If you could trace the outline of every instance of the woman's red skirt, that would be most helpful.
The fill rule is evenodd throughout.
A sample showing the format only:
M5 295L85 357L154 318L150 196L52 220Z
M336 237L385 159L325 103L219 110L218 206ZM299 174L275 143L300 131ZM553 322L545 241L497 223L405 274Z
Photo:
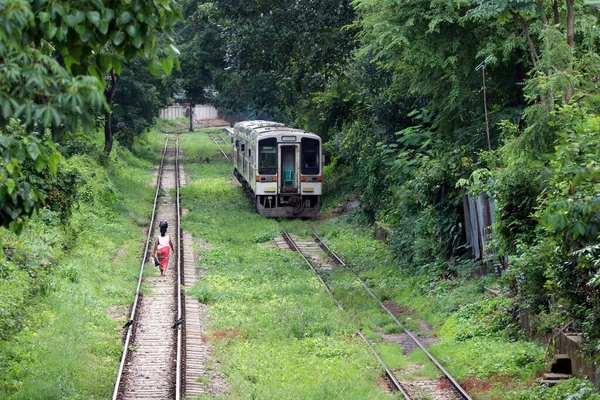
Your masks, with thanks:
M158 257L160 264L160 268L162 271L166 271L168 266L169 261L170 247L167 246L162 248L158 249Z

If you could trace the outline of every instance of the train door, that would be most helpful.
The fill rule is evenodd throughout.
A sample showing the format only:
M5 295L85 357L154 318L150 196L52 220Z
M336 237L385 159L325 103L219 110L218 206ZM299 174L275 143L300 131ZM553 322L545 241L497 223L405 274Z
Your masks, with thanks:
M280 171L279 175L280 193L297 193L298 188L297 181L299 177L297 175L298 168L297 167L297 156L298 146L294 144L295 145L280 145Z
M242 167L242 173L245 178L247 170L246 144L242 142L240 152L240 156Z

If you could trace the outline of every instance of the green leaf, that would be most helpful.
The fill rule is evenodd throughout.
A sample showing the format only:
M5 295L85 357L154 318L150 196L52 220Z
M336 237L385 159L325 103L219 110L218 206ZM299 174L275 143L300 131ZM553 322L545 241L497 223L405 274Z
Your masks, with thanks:
M47 165L45 160L41 157L40 157L36 160L35 161L35 168L37 172L39 172L43 171L46 166Z
M130 12L126 11L127 12L123 12L118 18L117 21L117 25L120 26L124 25L130 22L133 18L132 14Z
M112 40L114 45L119 46L122 44L126 37L125 33L121 31L117 31L113 36Z
M85 19L85 13L82 11L77 11L76 13L72 14L70 14L64 17L64 20L69 27L74 27L77 25L81 24Z
M112 61L112 66L115 71L115 72L117 75L121 75L122 71L122 64L120 59L116 58L115 57Z
M6 169L10 175L14 175L13 174L15 171L15 167L14 163L7 163L5 166Z
M146 22L149 26L153 28L154 27L158 24L158 20L155 15L154 15L151 14L146 16Z
M84 75L86 74L87 70L86 66L81 64L75 64L74 62L71 66L71 72L76 76Z
M160 60L162 65L162 69L167 75L171 74L173 67L173 60L169 58L164 58Z
M40 156L41 152L39 146L35 143L31 143L27 144L27 150L30 157L34 160L35 160Z
M162 63L156 59L153 59L148 61L148 68L151 73L156 76L158 76L160 73L162 69Z
M56 38L60 41L63 41L65 38L68 32L68 28L65 26L61 26L57 28Z
M50 5L49 9L52 16L52 17L56 17L58 15L57 14L62 17L65 13L65 11L63 7L60 3L56 2L52 2Z
M112 57L108 55L103 54L99 54L96 58L97 63L100 69L100 71L104 72L108 72L112 67Z
M136 36L132 38L132 43L135 48L138 49L141 47L144 41L142 37L140 36Z
M131 24L126 27L126 30L129 35L129 36L134 37L138 34L138 28L136 24Z
M96 65L92 64L88 66L87 71L89 74L95 77L100 80L103 80L103 71L100 70Z
M103 4L102 0L90 0L90 1L97 9L101 9L101 10L105 8L104 3Z
M579 221L573 226L573 230L572 230L575 237L580 237L585 235L586 229L586 224L580 221Z
M56 35L58 27L53 23L50 23L46 28L46 34L48 37L48 39L52 39Z
M39 18L41 22L45 23L49 21L50 17L50 14L46 12L39 12L38 14L38 18Z
M82 29L75 28L78 32L81 30L80 36L80 40L84 43L86 43L93 37L93 33L89 26L82 26ZM89 53L86 47L86 53L90 54Z
M99 31L104 35L108 32L109 22L109 21L102 19L104 20L101 20L98 26Z
M103 14L102 20L107 22L107 23L113 20L115 15L114 10L108 8L104 10L102 14Z
M88 11L86 15L87 15L87 19L95 26L98 27L100 23L100 13L97 11Z
M8 178L4 183L7 189L7 193L10 195L13 191L15 187L15 182L12 178Z
M78 44L77 45L73 45L68 48L68 52L69 56L76 60L80 60L82 58L83 46Z
M48 166L51 172L55 175L57 174L58 166L61 160L61 154L57 152L53 152L50 156L48 162Z

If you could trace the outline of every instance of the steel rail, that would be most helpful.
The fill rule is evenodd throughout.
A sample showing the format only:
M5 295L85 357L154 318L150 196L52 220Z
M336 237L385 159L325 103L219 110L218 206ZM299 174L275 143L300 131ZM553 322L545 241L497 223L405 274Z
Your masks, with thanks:
M232 149L233 148L233 144L232 143L225 140L222 136L218 135L216 136L219 137L224 144L225 142L225 145Z
M167 136L164 147L157 177L156 189L150 223L147 238L142 257L138 282L127 328L127 332L122 355L120 365L115 384L112 399L117 400L125 363L128 353L129 344L131 339L135 316L139 300L140 292L143 276L143 271L151 240L152 230L156 215L157 204L162 181L163 168L169 137Z
M346 268L354 274L356 278L373 299L375 299L379 304L398 325L404 328L405 333L414 341L417 346L423 350L428 357L438 368L451 383L452 385L464 400L473 400L468 394L450 374L426 348L418 339L416 335L411 332L405 325L400 322L397 318L375 295L359 276L355 270L347 264L319 237L311 226L309 226L314 238L320 246L330 254L338 263Z
M180 222L181 211L180 202L180 181L179 158L179 138L177 135L176 144L175 166L176 184L176 212L177 216L176 220L177 232L177 283L176 287L177 295L177 321L180 321L183 317L183 313L181 293L181 283L183 278L181 265L182 245L182 232ZM176 395L175 399L178 400L181 398L182 354L182 329L177 328L177 342L176 365Z
M349 315L335 296L329 286L322 278L316 269L298 247L293 239L283 227L280 222L280 228L284 239L295 251L299 253L332 298L336 303L339 309L351 320ZM387 366L375 350L370 342L363 334L357 326L356 331L367 345L382 367L383 367L388 378L392 383L395 389L401 393L406 400L410 400L410 396L408 394L397 380L391 370Z
M160 131L161 133L166 134L177 134L182 133L188 130L189 129L187 126L186 128L182 128L176 129L172 131Z
M219 150L228 161L231 162L231 161L228 155L222 150L220 145L218 144L213 135L209 135L210 138L213 142L218 148Z

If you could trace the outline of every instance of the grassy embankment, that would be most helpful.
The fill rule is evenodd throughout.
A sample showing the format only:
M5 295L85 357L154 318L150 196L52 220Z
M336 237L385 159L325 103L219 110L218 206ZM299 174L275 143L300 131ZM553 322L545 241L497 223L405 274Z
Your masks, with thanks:
M187 156L186 169L192 180L182 190L182 204L191 211L183 220L184 228L205 241L210 249L204 250L200 267L204 272L199 284L191 290L203 302L209 304L210 331L209 340L215 345L213 358L219 361L219 370L231 385L230 392L222 398L299 399L362 399L395 398L377 386L378 370L376 361L362 342L355 337L353 324L346 319L297 255L273 247L272 240L278 233L277 223L256 213L241 188L232 182L232 166L225 160L215 156L216 149L204 133L182 135L181 147ZM208 158L210 162L194 163L189 161L201 161Z
M102 136L98 134L90 152L72 156L64 161L61 168L75 173L79 182L75 207L69 220L61 220L57 213L46 210L33 218L22 235L16 236L4 230L0 230L4 254L0 255L0 334L0 398L15 399L105 399L110 397L122 349L120 329L124 322L136 286L143 240L142 229L147 227L154 190L151 171L157 159L151 144L135 146L138 157L117 146L108 162L100 163L98 155L101 151Z

